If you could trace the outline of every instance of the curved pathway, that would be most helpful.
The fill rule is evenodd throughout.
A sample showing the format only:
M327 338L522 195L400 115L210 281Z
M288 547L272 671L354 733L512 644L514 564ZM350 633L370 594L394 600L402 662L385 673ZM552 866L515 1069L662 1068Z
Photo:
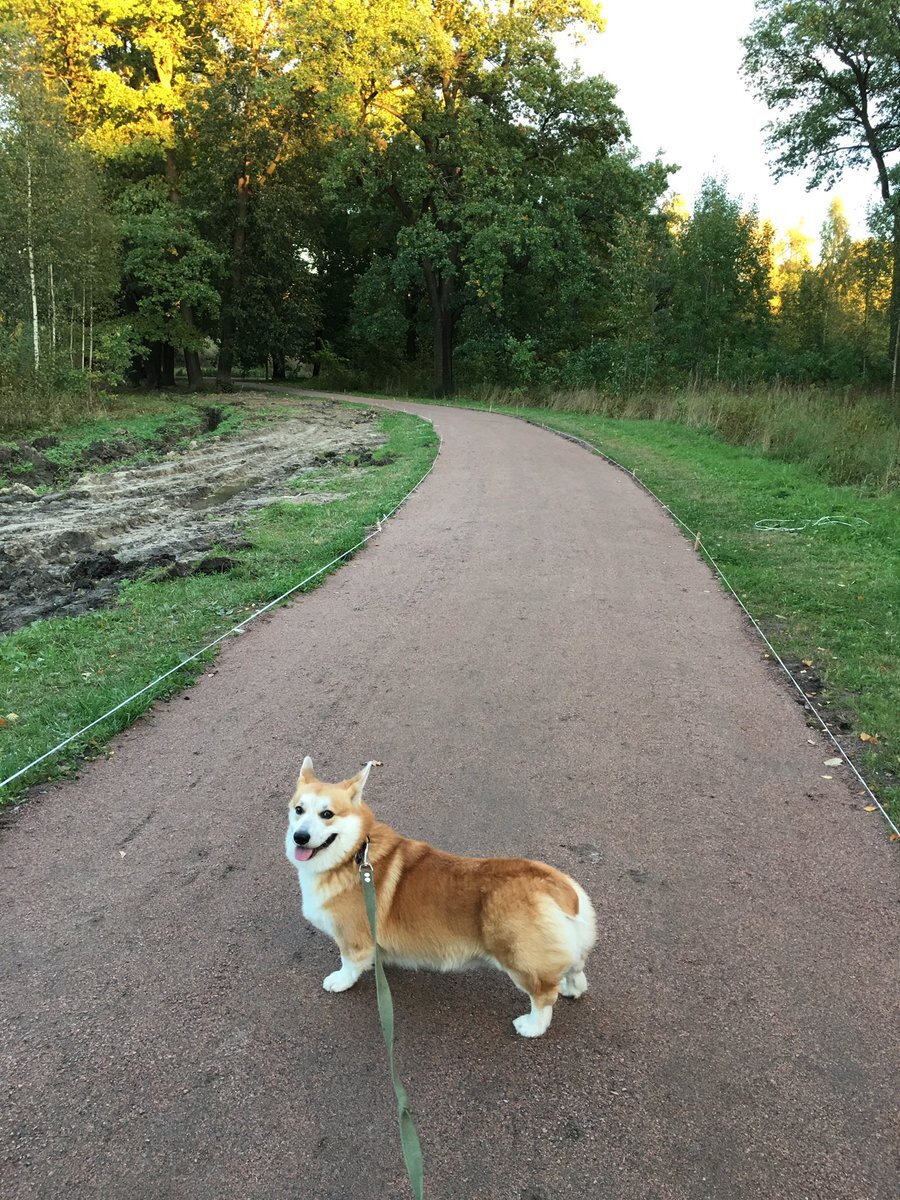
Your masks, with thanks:
M86 766L77 782L45 789L8 822L0 843L0 1193L10 1200L95 1197L104 1200L337 1200L407 1196L371 979L345 995L324 994L320 981L337 963L332 943L301 922L296 879L281 850L286 802L304 752L325 777L342 776L370 757L384 760L366 795L383 820L453 851L541 856L577 876L594 897L601 923L585 999L560 1003L548 1035L533 1043L511 1030L522 999L499 973L393 973L400 1061L425 1147L428 1200L886 1200L900 1193L891 1124L896 1111L897 911L892 848L857 792L822 765L828 753L766 661L737 610L662 511L623 475L569 442L503 416L425 408L444 436L444 452L431 478L356 561L232 646L204 679L116 740L114 757Z

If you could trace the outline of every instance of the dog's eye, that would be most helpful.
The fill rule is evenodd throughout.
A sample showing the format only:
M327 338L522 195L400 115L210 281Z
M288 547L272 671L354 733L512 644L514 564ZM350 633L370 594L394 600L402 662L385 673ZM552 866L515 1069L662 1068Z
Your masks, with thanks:
M323 820L328 820L332 819L334 815L331 810L325 809L320 815Z
M295 813L298 815L303 815L304 811L303 807L301 806L296 806L295 809Z

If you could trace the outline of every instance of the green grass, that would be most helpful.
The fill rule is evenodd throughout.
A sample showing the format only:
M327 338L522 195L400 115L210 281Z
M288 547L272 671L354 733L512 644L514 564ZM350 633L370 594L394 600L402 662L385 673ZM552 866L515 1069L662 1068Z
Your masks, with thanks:
M673 422L712 433L728 444L759 450L767 457L810 467L819 477L836 484L859 484L889 493L900 484L900 408L886 396L864 395L853 397L820 389L777 388L733 389L709 387L611 397L591 390L547 394L541 406L560 411L634 419Z
M437 440L431 426L415 417L398 413L383 416L379 424L387 439L374 465L361 468L342 464L302 475L302 486L348 494L346 499L324 504L276 504L255 513L246 532L252 548L228 552L238 563L228 574L157 581L147 578L124 584L115 607L79 617L38 621L0 639L0 739L0 780L11 774L172 667L188 655L352 546L421 479L436 454ZM71 772L81 756L99 753L111 735L128 725L158 697L175 693L197 676L214 651L175 674L155 692L132 703L68 749L2 791L0 803L9 803L28 785ZM307 590L323 581L322 574Z

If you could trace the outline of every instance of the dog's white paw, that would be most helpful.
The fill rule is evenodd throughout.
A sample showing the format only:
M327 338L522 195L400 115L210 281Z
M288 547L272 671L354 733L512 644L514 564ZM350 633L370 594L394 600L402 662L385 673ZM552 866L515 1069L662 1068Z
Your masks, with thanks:
M342 968L328 975L323 981L323 985L324 990L334 993L341 992L350 988L356 981L359 976Z
M560 983L559 991L562 996L570 998L579 998L586 991L588 986L585 974L582 970L572 975L564 977Z
M522 1036L532 1038L542 1036L548 1027L552 1016L552 1007L548 1006L547 1008L529 1012L515 1019L513 1024L517 1032Z

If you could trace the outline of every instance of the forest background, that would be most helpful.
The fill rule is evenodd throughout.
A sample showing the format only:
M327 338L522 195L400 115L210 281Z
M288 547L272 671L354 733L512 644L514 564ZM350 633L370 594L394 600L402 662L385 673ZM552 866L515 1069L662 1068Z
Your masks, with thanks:
M833 204L814 260L809 237L796 230L780 238L771 224L710 176L690 208L668 191L669 163L640 160L610 82L560 65L559 36L603 27L600 7L586 0L109 0L7 0L0 22L0 431L28 427L62 404L84 408L101 385L175 386L177 372L195 389L213 369L223 389L237 372L311 373L334 385L410 390L440 396L494 392L630 414L678 416L684 395L753 393L753 401L729 407L733 437L767 413L769 437L797 437L797 415L785 397L808 389L847 410L839 434L875 443L884 429L896 451L900 232L900 8L889 0L761 0L745 43L745 78L771 110L770 144L777 171L805 172L811 184L834 183L846 166L869 165L875 183L867 237L854 239L839 201ZM847 478L866 477L858 461Z

